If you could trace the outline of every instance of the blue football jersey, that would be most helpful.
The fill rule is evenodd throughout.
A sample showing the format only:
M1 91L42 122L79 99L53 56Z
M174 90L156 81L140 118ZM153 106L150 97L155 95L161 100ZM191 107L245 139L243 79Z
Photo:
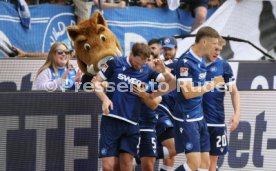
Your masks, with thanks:
M201 59L194 54L191 49L186 53L184 54L179 58L174 70L176 76L177 82L182 81L189 80L193 82L193 86L203 86L205 82L206 73L206 69L205 60L204 58ZM202 100L202 96L200 96L190 99L185 99L181 89L177 87L177 93L175 106L174 108L175 116L180 119L197 119L203 117Z
M141 113L139 123L140 129L155 129L157 121L157 119L156 112L151 109L144 103L142 103L141 109ZM157 89L157 84L152 84L152 82L149 82L146 86L146 91L149 93L153 92L151 91Z
M140 98L133 93L130 87L135 84L139 86L146 83L150 81L157 81L161 75L155 71L150 67L146 64L142 66L139 70L135 70L131 65L128 57L116 57L109 60L101 70L99 73L104 80L108 81L109 85L107 91L107 95L113 103L113 110L110 110L110 114L108 116L117 118L136 125L138 123L141 109L141 102Z
M175 104L176 94L176 90L173 90L173 91L169 93L162 96L162 99L161 104L167 107L170 111L171 112L173 112L173 109ZM172 59L174 60L170 60L164 61L165 66L171 69L172 76L173 75L175 75L174 71L174 67L176 64L178 60L179 59Z
M204 115L207 123L212 124L224 124L225 119L224 106L224 97L225 93L224 88L224 87L217 89L216 89L204 94L203 97L203 105ZM231 67L228 62L227 62L220 57L218 57L215 61L207 65L207 70L206 81L212 81L213 78L217 76L223 76L224 79L226 84L231 84L235 83L235 81Z
M68 75L65 81L64 88L70 90L74 90L75 88L75 84L76 70L72 69L74 70L70 70L68 73ZM63 75L66 70L65 68L58 68L57 70L58 74L57 72L58 75L56 75L53 68L50 68L51 73L53 81L54 80L58 78L62 78Z

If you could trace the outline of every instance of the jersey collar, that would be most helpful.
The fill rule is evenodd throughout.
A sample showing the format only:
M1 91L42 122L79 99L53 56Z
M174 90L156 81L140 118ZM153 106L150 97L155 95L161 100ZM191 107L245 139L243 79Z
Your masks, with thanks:
M190 54L191 53L194 59L195 58L200 64L202 62L202 58L201 58L194 53L191 47L189 50Z
M131 62L130 64L129 55L128 57L127 55L126 60L130 67L132 67Z

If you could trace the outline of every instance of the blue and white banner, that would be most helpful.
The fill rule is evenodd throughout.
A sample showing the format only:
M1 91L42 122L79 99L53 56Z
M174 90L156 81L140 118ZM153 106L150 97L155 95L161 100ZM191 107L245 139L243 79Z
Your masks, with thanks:
M14 5L7 3L0 2L0 39L4 40L14 46L29 52L48 52L52 43L58 41L63 41L69 38L66 31L66 27L76 24L74 14L74 6L53 5L47 4L30 6L31 20L31 28L27 29L21 25L17 10ZM167 36L171 36L185 34L189 33L194 20L189 11L185 11L180 9L173 11L171 11L165 8L156 8L152 9L139 7L128 7L123 9L114 9L104 10L104 15L110 28L116 35L122 46L124 54L127 54L133 42L145 42L153 38L159 38ZM210 9L208 15L209 16L213 13L215 9Z
M30 52L48 52L50 47L53 42L66 40L68 36L66 30L67 26L75 24L75 20L73 12L73 7L69 6L61 6L45 4L45 5L30 6L31 18L31 27L32 28L28 29L22 26L16 9L14 5L7 3L0 2L0 38L5 40L14 46Z

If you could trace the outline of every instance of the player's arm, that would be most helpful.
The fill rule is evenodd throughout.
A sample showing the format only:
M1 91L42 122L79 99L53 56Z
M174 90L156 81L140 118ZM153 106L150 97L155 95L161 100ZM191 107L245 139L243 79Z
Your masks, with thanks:
M158 79L157 81L160 83L160 89L150 94L150 98L153 99L159 96L165 95L166 94L172 91L176 88L176 82L175 78L171 73L171 69L167 68L161 60L158 59L154 61L155 63L156 68L158 68L158 69L162 74Z
M139 96L144 103L152 110L155 110L160 103L161 101L161 97L159 96L157 97L152 99L151 97L150 99L150 94L146 92L147 91L143 88L145 87L140 87L134 86L133 88L133 92L138 96Z
M234 114L230 119L230 130L231 132L235 130L238 126L240 118L240 95L237 87L236 84L233 84L229 85L229 91L231 96L232 104L234 110Z
M205 93L210 91L214 89L215 87L220 86L223 84L224 84L224 79L222 76L218 76L213 79L213 81L209 82L203 86L194 86L191 78L182 78L178 79L178 83L182 91L182 93L186 100L187 99L191 99L196 97L201 96Z
M240 96L236 83L235 78L234 78L232 69L228 62L225 61L224 64L223 68L224 70L224 76L223 74L227 87L228 85L228 91L229 91L231 96L232 104L234 110L234 114L230 119L230 131L234 131L238 126L240 118Z
M104 91L104 86L103 88L102 84L104 81L104 80L100 75L100 73L98 73L95 78L95 79L92 80L92 84L93 83L95 88L95 92L98 97L102 102L102 110L104 114L109 114L109 106L112 110L113 109L113 105L112 101L108 98Z
M97 74L95 79L93 80L92 81L95 87L95 92L98 97L102 102L102 108L103 114L109 114L109 109L113 109L113 105L112 101L108 98L104 91L103 82L109 78L111 77L114 72L115 62L113 58L108 61L107 62L101 69Z

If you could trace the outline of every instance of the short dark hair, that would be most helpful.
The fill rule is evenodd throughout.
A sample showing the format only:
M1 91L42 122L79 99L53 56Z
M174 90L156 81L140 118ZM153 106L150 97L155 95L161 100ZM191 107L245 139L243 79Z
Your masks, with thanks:
M161 44L160 39L152 39L150 40L149 40L148 44L149 46L153 44Z
M196 43L198 43L201 39L205 37L216 38L220 38L220 36L218 32L214 29L212 27L206 26L201 28L200 28L197 33L196 35L195 42Z
M135 43L132 47L132 53L135 58L135 56L139 56L143 59L146 59L150 57L151 51L148 45L144 43Z

